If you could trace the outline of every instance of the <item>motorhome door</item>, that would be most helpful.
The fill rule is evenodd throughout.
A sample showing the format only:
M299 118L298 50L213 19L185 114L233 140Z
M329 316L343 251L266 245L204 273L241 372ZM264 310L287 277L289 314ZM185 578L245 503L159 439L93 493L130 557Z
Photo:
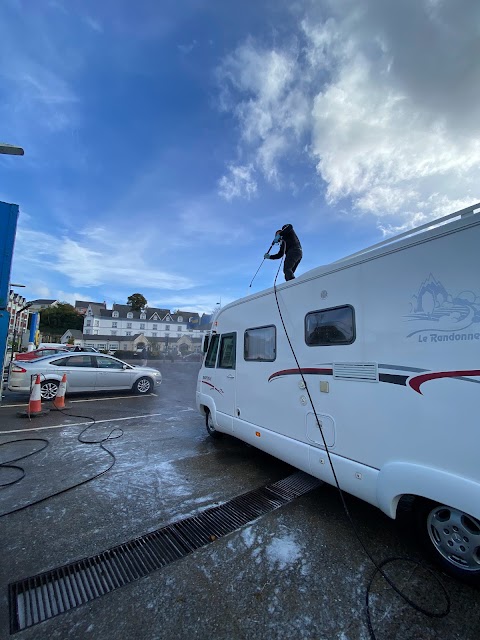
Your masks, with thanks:
M228 333L220 335L220 343L218 356L214 376L216 390L215 397L215 401L217 417L217 422L220 427L229 431L233 431L233 414L235 406L236 390L236 333Z

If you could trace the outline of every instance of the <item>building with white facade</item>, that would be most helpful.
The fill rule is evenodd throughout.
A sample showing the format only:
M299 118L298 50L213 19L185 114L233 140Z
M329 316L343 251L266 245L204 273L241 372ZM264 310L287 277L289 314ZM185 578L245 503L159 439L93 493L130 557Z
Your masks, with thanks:
M114 304L111 310L104 308L100 305L91 303L88 308L85 316L83 330L83 338L84 346L93 346L99 350L124 350L133 351L139 346L145 345L150 351L160 353L190 353L200 350L203 337L210 329L209 318L205 313L201 318L197 312L179 311L172 313L167 309L147 308L140 311L133 311L129 305Z
M22 339L27 332L29 312L29 309L23 309L27 303L26 298L10 289L7 306L7 310L10 315L9 321L8 342L11 343L14 338L14 334L17 342L22 340Z

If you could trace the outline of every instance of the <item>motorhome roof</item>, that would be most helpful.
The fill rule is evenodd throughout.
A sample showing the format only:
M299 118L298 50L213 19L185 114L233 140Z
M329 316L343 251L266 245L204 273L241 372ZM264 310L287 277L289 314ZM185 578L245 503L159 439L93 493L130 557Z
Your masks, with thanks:
M415 242L425 241L436 235L440 235L471 224L480 224L480 202L466 208L409 230L380 242L333 262L318 266L300 275L291 281L277 284L277 288L294 286L312 278L352 266L364 260L369 260L387 253L410 245ZM273 287L253 293L243 298L233 301L218 311L219 314L228 308L236 305L248 299L268 295L273 291Z
M411 238L422 232L426 232L437 228L444 225L449 221L453 221L459 219L469 218L480 213L480 202L466 208L440 218L435 219L417 227L412 228L407 231L391 237L338 260L331 264L337 264L345 261L349 261L353 258L369 253L378 248L386 246L397 242L403 239Z

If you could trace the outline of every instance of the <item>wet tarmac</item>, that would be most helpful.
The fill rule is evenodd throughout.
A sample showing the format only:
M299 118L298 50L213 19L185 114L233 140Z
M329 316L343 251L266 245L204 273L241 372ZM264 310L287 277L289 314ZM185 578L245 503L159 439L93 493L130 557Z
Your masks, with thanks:
M13 464L24 470L0 468L0 484L20 480L0 490L0 514L14 512L0 517L1 562L0 567L0 638L10 638L9 584L110 548L290 475L294 469L255 449L226 436L216 441L209 437L194 404L198 363L162 363L163 382L155 395L139 398L128 393L68 397L68 409L28 421L16 416L29 399L6 392L0 408L0 463L24 457ZM374 569L357 540L334 488L324 485L200 549L106 595L12 635L20 640L67 639L117 640L206 639L236 640L265 639L368 640L365 610L366 588ZM370 597L373 626L377 639L421 640L425 639L476 640L480 637L479 592L441 575L451 599L451 612L446 618L427 618L409 607L379 578L374 579ZM358 532L377 562L391 556L421 557L408 507L398 521L392 521L376 509L351 497L347 502ZM433 578L422 569L399 561L387 571L420 605L439 610L444 605L443 595Z

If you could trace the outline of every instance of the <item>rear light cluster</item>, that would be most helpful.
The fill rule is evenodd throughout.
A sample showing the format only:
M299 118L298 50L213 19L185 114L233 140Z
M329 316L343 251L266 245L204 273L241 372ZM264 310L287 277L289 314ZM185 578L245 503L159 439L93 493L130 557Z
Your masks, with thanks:
M14 373L25 373L27 370L19 365L17 364L12 364L11 371L9 372Z

